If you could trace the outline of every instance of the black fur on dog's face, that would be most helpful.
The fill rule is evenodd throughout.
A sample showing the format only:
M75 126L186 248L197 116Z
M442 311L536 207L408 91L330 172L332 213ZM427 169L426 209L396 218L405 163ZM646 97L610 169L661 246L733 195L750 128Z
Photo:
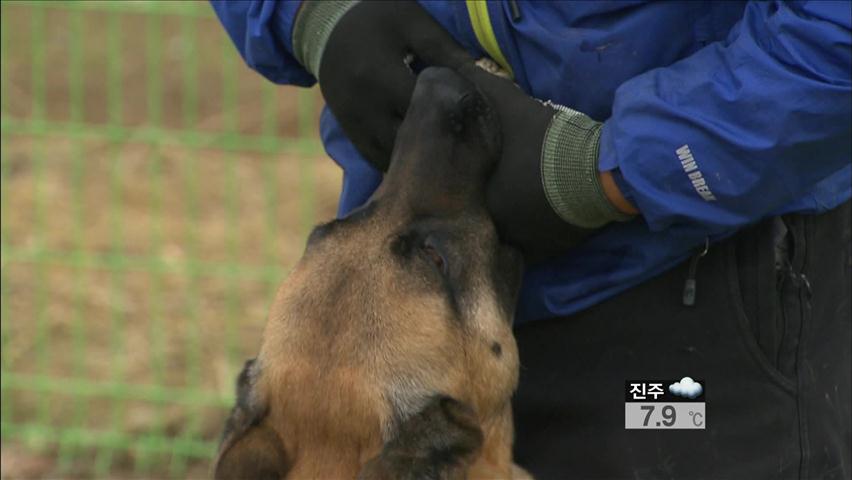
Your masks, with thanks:
M247 364L238 384L238 401L229 420L216 465L216 478L246 477L259 478L461 478L465 476L510 476L512 432L510 398L517 382L518 360L510 324L521 272L520 255L501 244L485 210L484 183L499 152L499 127L487 104L475 88L449 69L427 69L421 73L405 119L399 131L390 170L367 204L346 217L314 228L304 255L278 293L272 307L257 360Z

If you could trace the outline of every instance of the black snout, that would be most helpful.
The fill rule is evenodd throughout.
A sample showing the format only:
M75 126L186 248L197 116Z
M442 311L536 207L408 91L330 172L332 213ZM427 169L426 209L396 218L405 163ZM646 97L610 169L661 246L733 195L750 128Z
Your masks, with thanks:
M419 76L410 104L411 118L419 122L425 117L437 116L435 127L453 135L457 141L486 150L486 155L476 160L485 162L494 161L499 149L500 132L498 120L484 96L475 85L449 68L432 67L424 70Z
M488 178L500 155L501 134L499 120L487 99L475 85L452 70L445 68L427 68L420 73L404 121L398 132L390 166L377 196L384 197L393 212L412 222L406 226L406 233L396 236L405 242L394 242L394 250L401 259L413 258L409 252L418 251L425 257L430 272L436 269L454 306L472 284L469 272L478 271L490 280L506 318L511 318L521 277L522 259L516 251L499 243L486 210L485 189Z
M496 162L500 147L500 133L499 122L485 96L470 82L448 68L430 67L420 73L404 120L398 132L390 166L382 187L410 200L409 205L421 213L431 213L423 210L439 210L447 208L484 207L483 195L485 180Z

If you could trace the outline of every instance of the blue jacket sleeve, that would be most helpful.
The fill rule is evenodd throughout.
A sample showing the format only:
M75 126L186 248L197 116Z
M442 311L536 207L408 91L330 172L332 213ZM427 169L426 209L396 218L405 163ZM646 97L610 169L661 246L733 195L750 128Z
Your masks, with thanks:
M301 2L300 0L277 1L273 0L242 0L238 1L218 0L211 0L211 4L224 28L248 66L255 70L271 81L280 84L293 84L301 86L312 86L316 79L298 63L293 55L293 49L291 36L293 23Z
M751 2L725 41L711 44L675 64L646 72L622 84L617 91L611 117L606 121L602 132L599 168L603 171L617 168L627 195L639 209L652 230L661 230L673 224L699 225L712 236L757 221L810 191L815 185L847 168L852 160L852 13L847 2L823 2L775 3Z

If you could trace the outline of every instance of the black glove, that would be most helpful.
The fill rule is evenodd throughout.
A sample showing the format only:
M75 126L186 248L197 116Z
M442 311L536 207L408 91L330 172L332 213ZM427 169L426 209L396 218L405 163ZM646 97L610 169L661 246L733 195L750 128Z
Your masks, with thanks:
M465 63L472 63L472 59L436 21L415 1L373 1L323 0L305 2L297 16L293 36L294 49L297 59L318 78L324 98L345 132L365 158L382 171L387 170L397 130L405 114L419 69L431 65L444 66L456 69Z
M577 111L545 104L529 96L510 81L493 75L480 68L465 66L460 73L476 84L497 111L501 122L503 151L499 162L487 186L487 200L488 208L503 239L523 251L528 262L535 262L566 251L601 226L611 221L622 221L631 218L614 207L607 198L600 183L597 166L599 137L602 124Z

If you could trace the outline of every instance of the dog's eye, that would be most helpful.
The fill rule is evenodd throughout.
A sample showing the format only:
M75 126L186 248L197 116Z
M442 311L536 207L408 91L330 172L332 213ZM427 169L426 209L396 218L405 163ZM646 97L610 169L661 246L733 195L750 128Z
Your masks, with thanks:
M432 262L439 271L443 274L447 274L447 262L445 257L436 246L427 239L422 246L421 249L428 260Z
M423 239L423 243L420 245L420 249L425 257L434 265L442 275L446 275L449 268L446 255L444 250L445 246L442 242L440 237L430 234Z
M398 235L391 244L391 249L394 254L402 259L416 259L427 262L437 269L437 271L446 277L449 273L449 266L448 257L445 252L445 247L442 243L440 238L429 234L424 235L417 232L409 232L409 233Z

